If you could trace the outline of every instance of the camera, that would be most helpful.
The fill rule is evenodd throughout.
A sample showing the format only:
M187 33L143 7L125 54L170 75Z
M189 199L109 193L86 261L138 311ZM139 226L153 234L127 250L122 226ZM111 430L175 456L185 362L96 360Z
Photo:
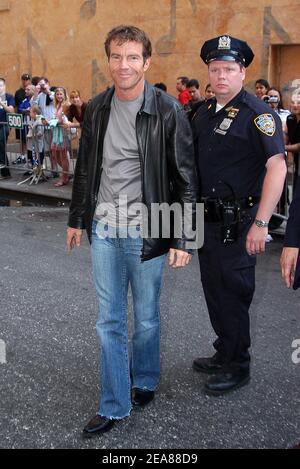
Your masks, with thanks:
M273 103L277 103L279 102L279 98L276 96L265 96L263 99L265 103L269 104Z

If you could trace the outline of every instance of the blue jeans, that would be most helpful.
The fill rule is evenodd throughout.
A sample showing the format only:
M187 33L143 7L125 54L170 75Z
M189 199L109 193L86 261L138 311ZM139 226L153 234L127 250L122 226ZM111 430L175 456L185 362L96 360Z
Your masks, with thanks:
M92 258L94 278L99 304L99 316L96 327L101 346L101 391L99 415L109 418L121 419L129 415L131 410L131 388L138 388L148 390L155 390L159 383L160 369L160 307L159 303L165 255L141 263L142 237L125 237L123 228L118 228L115 238L108 230L105 237L99 234L99 226L103 230L103 225L94 221L92 235ZM128 343L128 329L127 320L128 292L129 282L131 287L133 301L134 319L134 327L130 354Z

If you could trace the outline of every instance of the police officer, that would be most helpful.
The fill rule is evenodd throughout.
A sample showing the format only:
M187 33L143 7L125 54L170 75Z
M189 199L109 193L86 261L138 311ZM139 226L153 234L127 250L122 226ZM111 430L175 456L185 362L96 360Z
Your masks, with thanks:
M250 355L249 311L255 288L255 272L256 254L263 252L268 231L268 222L281 194L286 174L282 128L279 117L264 102L244 91L245 68L252 62L254 55L247 43L229 36L221 36L205 42L199 55L208 66L209 80L216 96L200 107L192 123L195 141L197 166L201 187L202 200L205 204L205 235L204 246L199 252L201 277L211 322L217 337L214 345L216 352L212 357L194 359L193 368L197 371L213 375L206 382L205 389L208 394L220 395L247 384L250 379Z

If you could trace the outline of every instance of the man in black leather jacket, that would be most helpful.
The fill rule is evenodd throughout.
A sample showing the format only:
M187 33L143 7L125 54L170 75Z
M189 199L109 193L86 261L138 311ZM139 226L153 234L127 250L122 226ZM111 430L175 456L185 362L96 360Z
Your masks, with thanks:
M144 74L150 65L151 44L144 32L135 27L119 26L109 33L105 44L109 68L115 86L95 97L87 107L74 180L67 235L67 247L80 246L82 230L86 229L92 248L92 258L95 283L100 306L100 311L97 329L101 344L101 394L99 411L84 428L83 437L90 437L110 430L116 421L129 416L132 406L144 406L152 400L159 381L159 298L165 256L169 251L169 265L176 268L186 266L191 258L190 249L194 240L192 234L187 234L186 226L179 217L180 226L171 225L166 216L152 216L159 203L168 206L176 202L182 209L185 204L190 204L194 219L197 191L192 136L188 121L182 108L175 99L145 82ZM131 354L128 349L127 298L129 282L132 290L134 317L134 326ZM128 203L128 210L123 211L122 196ZM163 235L164 228L171 228L168 237Z

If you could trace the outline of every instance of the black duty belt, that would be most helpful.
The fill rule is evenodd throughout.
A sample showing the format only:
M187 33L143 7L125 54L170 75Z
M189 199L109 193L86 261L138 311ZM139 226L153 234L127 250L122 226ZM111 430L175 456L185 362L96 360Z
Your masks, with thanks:
M250 209L259 203L260 198L256 196L249 196L244 198L233 200L214 198L202 197L201 200L204 204L205 222L224 222L224 209L232 207L238 216L238 213L245 210Z

